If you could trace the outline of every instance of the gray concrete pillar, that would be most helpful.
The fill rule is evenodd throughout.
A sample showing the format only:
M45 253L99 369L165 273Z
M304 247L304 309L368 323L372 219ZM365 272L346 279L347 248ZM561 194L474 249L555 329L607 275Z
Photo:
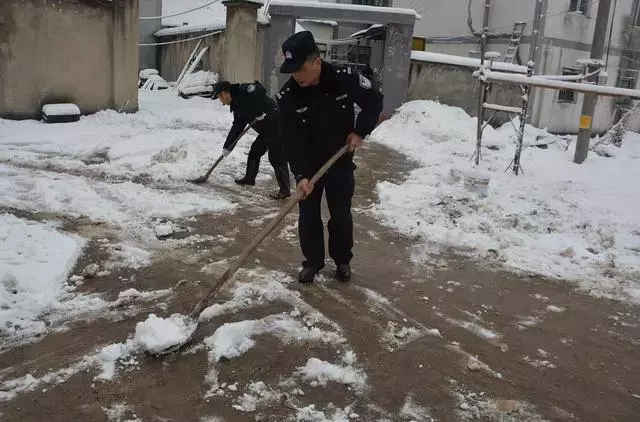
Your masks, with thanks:
M388 24L387 26L385 43L384 47L383 80L384 107L382 112L383 116L388 117L406 100L408 91L410 62L413 32L413 25L395 24Z
M279 68L284 59L281 47L285 40L295 32L295 19L290 16L272 15L270 24L266 29L264 40L263 61L263 71L264 79L263 83L272 97L276 94L290 76L279 73Z
M112 82L113 96L113 108L127 112L136 112L138 108L138 89L137 85L139 68L139 41L140 37L139 20L139 0L112 0L113 12L112 48L113 60L113 78Z
M153 35L162 28L161 19L146 19L140 21L140 42L146 44L151 44L156 42ZM140 66L141 69L148 68L158 69L156 50L159 47L153 46L143 46L139 48ZM162 15L162 0L140 0L139 6L141 17L153 17Z
M252 82L260 77L256 74L257 46L257 11L263 4L256 1L246 0L226 0L222 2L227 7L225 38L225 65L223 77L233 83L237 83Z

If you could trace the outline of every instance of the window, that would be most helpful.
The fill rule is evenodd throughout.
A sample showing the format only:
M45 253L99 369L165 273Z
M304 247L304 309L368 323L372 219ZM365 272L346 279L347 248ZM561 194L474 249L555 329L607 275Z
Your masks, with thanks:
M412 42L412 50L417 51L426 51L426 39L421 37L413 37Z
M359 5L365 5L383 7L389 7L390 5L390 0L353 0L352 4Z
M569 11L572 12L577 12L581 13L586 16L588 12L588 5L590 0L570 0L570 6Z
M558 102L565 103L576 103L576 95L575 91L569 90L560 90L558 94ZM564 75L580 75L581 73L580 68L568 66L564 66L562 73Z

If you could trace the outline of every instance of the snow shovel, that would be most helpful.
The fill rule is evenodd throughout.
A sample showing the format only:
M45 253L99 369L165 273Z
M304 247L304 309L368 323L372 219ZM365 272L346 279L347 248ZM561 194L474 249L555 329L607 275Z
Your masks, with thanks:
M225 155L221 154L219 158L215 162L205 175L194 179L189 179L188 181L195 184L200 184L205 183L208 179L210 175L220 162L221 162ZM256 122L262 120L267 116L264 112L263 114L257 117L245 127L245 129L237 136L231 147L232 150L238 142L248 131Z
M199 316L206 307L209 302L223 286L235 273L249 256L258 246L276 227L302 198L302 193L296 189L296 192L287 202L278 214L242 252L239 256L225 272L213 285L208 292L204 295L187 318L192 321L188 325L193 328L184 343L171 346L157 354L164 355L177 351L193 340L194 335L199 321ZM328 160L313 176L310 181L313 186L323 176L334 163L346 153L349 145L345 145Z

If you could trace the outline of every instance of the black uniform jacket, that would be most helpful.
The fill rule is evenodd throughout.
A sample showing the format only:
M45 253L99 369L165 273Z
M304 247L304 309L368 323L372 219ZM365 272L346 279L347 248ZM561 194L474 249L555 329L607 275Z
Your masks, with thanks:
M383 106L383 97L370 80L349 68L338 68L323 61L319 85L309 87L301 87L291 77L276 96L280 108L282 136L291 170L297 182L304 178L311 178L315 172L345 144L349 133L353 132L364 138L372 132L376 125ZM353 153L346 153L332 168L353 171L355 167L353 160ZM354 102L362 109L355 120Z
M260 134L271 135L277 138L279 115L278 105L276 101L268 96L266 90L257 80L255 83L232 84L230 90L232 99L230 109L234 116L233 124L229 132L223 148L230 151L235 147L236 141L239 134L243 131L247 124L251 123L255 118L265 113L266 115L265 119L258 121L252 126L254 130Z

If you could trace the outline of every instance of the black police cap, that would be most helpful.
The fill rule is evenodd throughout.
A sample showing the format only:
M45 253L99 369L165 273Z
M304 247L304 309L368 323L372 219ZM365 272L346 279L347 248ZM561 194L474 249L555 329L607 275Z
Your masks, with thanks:
M285 59L280 68L280 72L286 74L295 72L299 70L310 55L318 50L316 43L312 34L310 31L301 31L288 38L282 45L282 51L285 57Z
M230 92L231 84L229 81L219 81L219 82L213 85L213 86L212 98L217 98L218 96L221 92Z

